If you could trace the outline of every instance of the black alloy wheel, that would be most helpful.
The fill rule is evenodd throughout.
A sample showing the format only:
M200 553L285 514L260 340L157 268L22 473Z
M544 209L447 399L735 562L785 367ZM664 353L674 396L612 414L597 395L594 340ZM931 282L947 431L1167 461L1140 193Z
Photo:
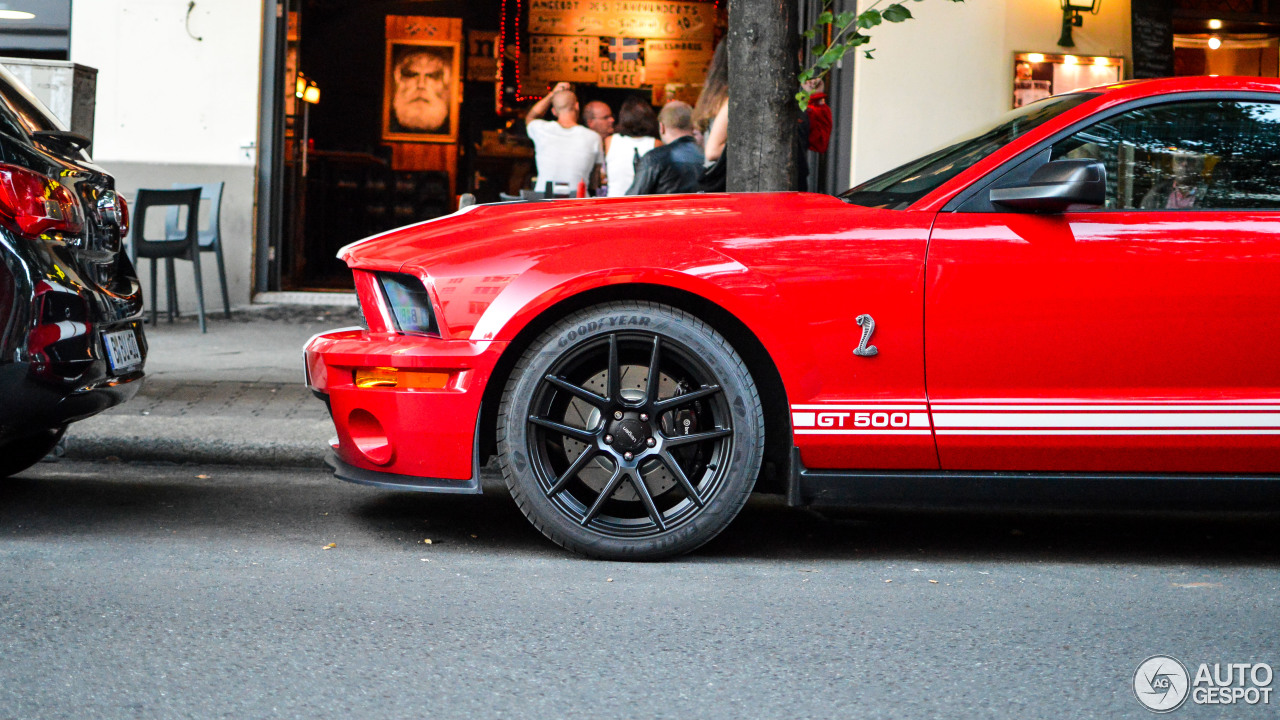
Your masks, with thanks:
M735 517L749 495L759 471L763 444L763 418L759 397L748 370L728 341L700 320L671 307L651 303L631 302L596 306L557 323L530 347L514 370L506 388L498 428L499 460L508 488L527 517L546 537L575 552L606 559L656 559L687 552L714 538Z

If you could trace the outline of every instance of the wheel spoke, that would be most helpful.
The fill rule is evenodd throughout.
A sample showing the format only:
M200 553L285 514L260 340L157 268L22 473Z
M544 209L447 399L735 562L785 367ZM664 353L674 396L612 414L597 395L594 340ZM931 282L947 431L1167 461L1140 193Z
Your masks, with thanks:
M558 423L531 415L528 419L529 422L548 429L563 435L589 444L595 441L595 433L591 431L581 429Z
M653 402L653 408L655 413L662 413L674 408L721 392L721 387L718 385L708 385L696 390L659 401Z
M704 502L700 495L675 458L668 453L664 451L658 455L661 462L668 468L671 473L683 488L690 500L699 508L703 507Z
M662 519L662 515L656 506L654 499L638 469L630 471L630 481L645 507L648 514L660 531L665 531L666 527Z
M665 439L665 443L668 447L672 447L695 443L731 435L733 431L731 429L717 428L713 430L681 436L670 436Z
M626 475L623 467L616 467L613 475L607 483L591 507L581 521L581 525L588 526L600 512L609 498L616 490Z
M545 380L593 406L603 410L609 403L608 399L579 386L573 384L559 377L549 374L545 376Z
M621 388L621 373L618 354L617 335L609 335L607 381L606 388L609 401L616 403L622 403Z
M661 349L661 335L655 335L654 338L652 352L648 370L648 379L645 399L647 403L653 404L657 402L660 382L659 364Z
M597 454L597 450L593 447L588 446L559 478L547 492L548 497L552 497L563 491L567 486L585 467Z

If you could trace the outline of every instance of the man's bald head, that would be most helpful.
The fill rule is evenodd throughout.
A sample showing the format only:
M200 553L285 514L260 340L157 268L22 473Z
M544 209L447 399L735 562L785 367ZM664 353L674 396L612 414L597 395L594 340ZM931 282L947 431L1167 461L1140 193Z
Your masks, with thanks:
M683 136L693 134L692 109L686 102L675 100L666 104L660 112L658 117L660 125L662 139L664 143L669 143Z
M577 123L579 111L577 96L572 91L562 90L552 95L552 112L558 122L566 127Z

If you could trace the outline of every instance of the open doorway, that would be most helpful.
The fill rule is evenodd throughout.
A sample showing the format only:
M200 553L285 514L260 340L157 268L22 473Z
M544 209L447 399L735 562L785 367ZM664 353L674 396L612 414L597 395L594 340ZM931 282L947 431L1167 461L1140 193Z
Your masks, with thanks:
M467 164L467 148L478 142L483 131L501 125L494 101L496 59L484 68L472 60L475 55L495 57L494 43L503 10L502 0L420 2L365 0L293 0L289 8L283 67L285 96L281 107L284 132L282 224L277 255L281 290L335 290L351 288L351 273L335 255L342 246L371 235L452 212L471 183L462 176ZM396 104L398 85L431 85L431 105L424 114ZM490 38L487 48L468 53L468 33L472 40Z
M1180 75L1206 75L1272 77L1280 77L1280 36L1261 34L1206 34L1176 34L1174 39L1175 57L1175 74Z
M1174 74L1180 76L1212 75L1217 76L1280 77L1280 12L1275 3L1253 2L1232 3L1183 2L1173 12L1173 26Z

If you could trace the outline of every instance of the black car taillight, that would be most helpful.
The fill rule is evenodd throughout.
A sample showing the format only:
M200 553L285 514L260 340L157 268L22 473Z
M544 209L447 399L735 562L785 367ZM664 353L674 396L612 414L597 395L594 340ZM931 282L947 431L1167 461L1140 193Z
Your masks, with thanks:
M397 330L407 333L437 335L439 333L432 307L430 296L422 282L415 276L399 273L378 273L378 280Z
M63 184L27 169L11 165L0 164L0 217L7 219L25 236L36 237L51 233L79 234L84 227L84 213L80 203L73 192Z
M117 217L117 224L122 238L128 236L130 218L129 216L128 205L123 195L113 192L116 207Z

